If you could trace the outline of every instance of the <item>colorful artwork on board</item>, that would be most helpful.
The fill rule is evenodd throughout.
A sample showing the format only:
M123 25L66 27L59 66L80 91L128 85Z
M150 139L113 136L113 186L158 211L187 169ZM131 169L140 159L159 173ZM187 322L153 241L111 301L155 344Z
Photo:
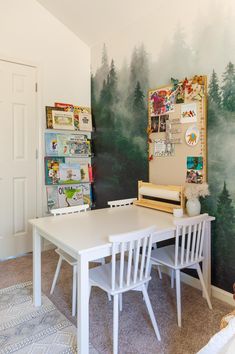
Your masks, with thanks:
M150 99L151 103L151 116L154 116L174 111L175 97L175 92L170 89L160 89L151 93Z

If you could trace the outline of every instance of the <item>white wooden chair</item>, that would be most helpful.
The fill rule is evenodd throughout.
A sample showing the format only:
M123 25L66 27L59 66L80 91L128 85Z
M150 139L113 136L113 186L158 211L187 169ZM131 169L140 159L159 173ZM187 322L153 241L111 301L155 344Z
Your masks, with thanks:
M115 207L119 207L123 206L132 205L135 200L136 202L137 198L128 198L130 199L126 199L118 200L108 201L107 203L111 208ZM159 278L162 279L162 276L160 267L161 266L156 264L157 266ZM121 301L122 303L122 298L120 295L120 310L122 310L122 306ZM156 243L151 246L155 249L157 248L157 247Z
M60 272L61 266L63 261L65 261L72 266L73 270L73 278L72 299L72 316L76 316L76 305L77 283L77 260L72 257L61 249L56 249L55 251L59 256L59 258L56 270L52 284L50 292L51 295L54 291L55 286ZM83 204L85 205L74 206L50 210L51 214L54 216L72 214L76 213L85 212L89 209L89 205L87 204ZM98 263L105 264L105 262L104 258L95 261L93 261Z
M203 243L205 235L205 228L208 215L206 213L195 217L183 218L174 221L176 228L176 234L175 245L166 246L152 251L150 262L150 270L153 263L154 264L160 264L168 267L172 270L171 275L171 282L173 288L174 276L174 272L176 279L176 287L177 309L178 326L181 327L181 298L180 275L180 270L187 268L196 269L209 307L211 310L212 308L211 302L205 286L201 269L199 263L203 261Z
M119 295L131 290L141 291L143 295L152 323L156 335L159 341L161 339L157 324L152 308L149 297L147 292L146 285L151 278L149 275L149 267L152 244L152 235L156 227L152 227L138 231L117 235L110 236L109 240L112 244L112 262L89 270L90 284L90 288L96 286L111 294L114 298L113 305L113 353L118 354L118 319ZM142 246L142 254L140 254L140 249Z
M111 208L116 207L131 205L134 204L132 203L138 199L136 198L130 198L128 199L117 200L109 201L107 203Z

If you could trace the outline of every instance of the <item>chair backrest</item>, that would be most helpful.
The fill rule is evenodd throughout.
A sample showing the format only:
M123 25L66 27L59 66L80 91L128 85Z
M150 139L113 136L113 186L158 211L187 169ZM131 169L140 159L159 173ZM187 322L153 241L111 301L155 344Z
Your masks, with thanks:
M50 210L50 212L53 216L64 215L68 214L79 213L83 211L87 211L89 209L89 205L88 204L84 204L84 205L73 206L69 207L54 209Z
M156 229L154 225L152 227L118 235L113 235L109 237L109 240L112 244L112 272L111 283L112 291L117 291L124 288L133 288L137 284L145 280L147 281L149 278L149 268L152 244L152 235ZM116 258L120 253L120 260ZM142 247L142 251L140 255L141 246ZM118 268L119 266L119 272L117 272ZM119 276L116 275L119 273Z
M137 198L130 198L128 199L116 200L112 201L108 201L107 203L112 209L112 207L116 207L125 206L133 204L133 202L137 200Z
M187 264L199 262L203 259L203 245L205 233L206 220L208 219L208 214L203 214L198 216L185 218L180 218L174 221L176 228L175 255L175 266L187 266ZM179 243L181 238L181 244Z

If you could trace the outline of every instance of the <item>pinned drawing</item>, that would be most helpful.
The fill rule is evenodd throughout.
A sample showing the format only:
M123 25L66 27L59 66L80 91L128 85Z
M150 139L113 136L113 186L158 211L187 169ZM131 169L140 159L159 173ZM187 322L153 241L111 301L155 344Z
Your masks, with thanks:
M185 137L186 143L190 146L196 146L198 144L200 136L200 132L198 128L195 126L191 126L186 130Z
M181 123L189 123L196 122L197 120L197 107L196 103L190 103L188 104L183 104L181 107Z

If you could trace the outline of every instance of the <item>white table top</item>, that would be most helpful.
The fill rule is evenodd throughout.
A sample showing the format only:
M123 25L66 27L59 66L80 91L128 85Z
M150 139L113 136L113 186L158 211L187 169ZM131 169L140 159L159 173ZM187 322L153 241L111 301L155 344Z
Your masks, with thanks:
M57 216L46 217L30 220L29 223L36 227L41 235L59 247L78 255L88 251L109 245L108 236L136 230L154 225L157 231L171 232L175 230L173 215L168 213L155 210L139 206L132 205L113 208L106 208L80 213ZM208 216L208 222L215 219L212 217Z
M101 247L109 243L108 239L109 235L124 233L155 225L157 230L172 231L176 228L173 223L174 218L173 215L163 212L138 206L123 206L125 207L113 208L108 208L73 214L40 218L31 220L28 222L36 227L40 234L60 247L65 245L64 249L69 249L77 254L94 249L94 248Z

